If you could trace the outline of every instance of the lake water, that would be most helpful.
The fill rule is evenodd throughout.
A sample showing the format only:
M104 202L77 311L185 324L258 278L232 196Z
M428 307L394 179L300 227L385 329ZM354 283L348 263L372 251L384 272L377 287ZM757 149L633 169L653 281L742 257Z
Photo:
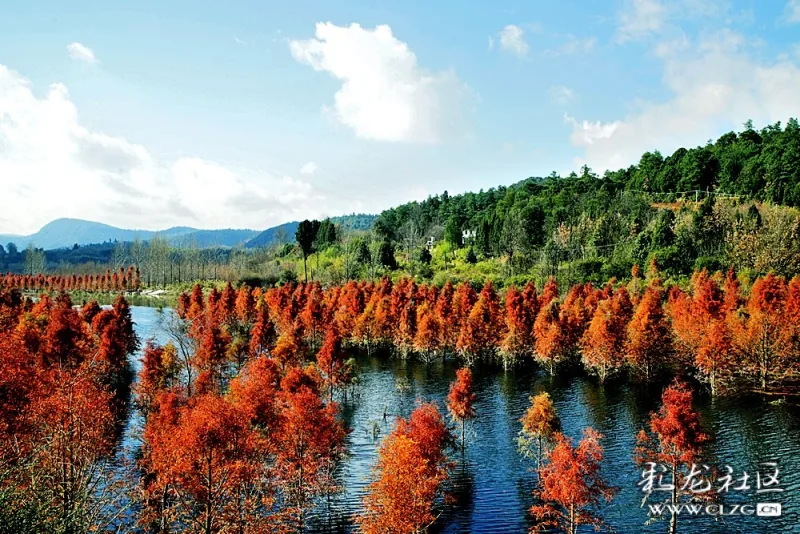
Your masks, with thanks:
M523 458L515 448L521 417L529 404L529 395L548 390L553 399L566 435L578 439L585 427L592 426L606 437L601 441L604 448L603 474L608 482L620 490L613 501L601 509L605 521L620 533L667 532L666 520L645 526L648 516L646 507L641 507L642 494L637 485L642 476L631 460L637 432L645 426L649 412L658 408L661 391L654 387L647 390L628 385L600 386L587 377L552 378L532 367L506 372L494 368L473 370L478 418L468 425L466 452L453 451L455 464L452 480L456 502L447 508L430 532L455 533L491 533L526 532L530 525L528 514L536 478L530 471L535 461ZM714 439L709 447L715 467L731 466L738 477L744 470L750 474L752 489L746 492L729 492L726 503L781 502L781 517L735 516L716 521L708 517L679 517L679 533L800 533L800 407L787 404L771 404L758 398L714 400L701 396L695 399L705 429ZM442 408L457 366L452 362L429 365L377 357L358 359L360 369L357 395L342 406L342 417L351 431L347 439L348 456L341 468L340 482L344 490L318 511L308 527L314 532L354 532L351 518L358 510L382 436L390 431L395 415L408 416L417 399L437 401ZM154 308L132 307L132 313L141 340L164 337L157 332L157 312ZM762 462L778 462L781 493L756 494L756 471L771 472ZM126 445L135 446L140 419L132 410L123 440Z

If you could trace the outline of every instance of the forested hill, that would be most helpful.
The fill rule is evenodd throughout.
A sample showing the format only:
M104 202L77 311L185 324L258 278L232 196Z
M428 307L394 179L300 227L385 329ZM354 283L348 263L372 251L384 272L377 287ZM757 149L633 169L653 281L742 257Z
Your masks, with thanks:
M457 247L468 245L488 257L541 253L551 256L554 265L565 260L593 258L607 263L615 259L608 257L622 245L630 245L624 264L644 260L655 251L662 262L676 262L675 270L688 272L698 260L726 262L731 258L722 256L723 240L730 238L731 225L748 213L730 212L723 225L719 214L713 218L715 199L706 201L703 214L688 216L687 211L697 211L698 204L677 202L683 199L687 201L739 197L732 204L756 201L788 206L800 206L800 128L796 119L790 119L784 128L779 122L757 132L749 121L739 133L731 132L704 146L688 149L682 148L665 158L659 151L644 153L638 164L599 176L586 167L566 177L529 178L513 185L451 196L446 192L421 202L412 202L384 211L375 222L374 229L399 247L409 246L422 236L434 236ZM476 231L469 243L462 243L463 231ZM522 266L525 271L531 262L545 259L538 255ZM604 270L606 275L624 271L621 264L619 269ZM759 208L755 207L750 216L759 216Z
M530 178L508 187L501 186L477 193L449 196L447 192L424 201L407 203L383 212L375 225L392 238L402 225L414 217L444 225L451 221L458 227L480 228L484 223L497 224L513 212L538 207L546 212L549 222L557 222L577 211L605 211L609 202L621 191L628 190L649 192L656 199L669 201L681 196L696 197L695 191L711 191L789 206L800 206L800 128L797 119L790 119L784 129L779 122L757 132L748 120L742 133L730 132L720 137L716 142L690 149L680 148L666 158L658 151L643 154L638 164L615 171L607 171L601 178L585 166L582 173L561 177L554 174L545 178ZM575 201L586 205L573 206Z

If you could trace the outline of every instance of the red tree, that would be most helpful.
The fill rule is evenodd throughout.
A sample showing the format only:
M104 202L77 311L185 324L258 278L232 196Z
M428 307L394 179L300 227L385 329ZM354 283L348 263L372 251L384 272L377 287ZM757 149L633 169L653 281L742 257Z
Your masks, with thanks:
M591 428L587 428L577 447L573 447L571 440L558 433L555 438L556 444L547 456L547 464L539 470L540 488L533 493L543 503L532 506L530 510L537 523L531 530L532 532L545 531L555 527L560 528L569 534L577 534L579 525L588 524L598 529L602 526L602 519L594 512L602 500L611 501L616 490L610 487L601 476L600 463L603 456L603 449L599 442L602 436Z
M161 524L188 527L192 530L207 534L229 531L240 531L245 528L266 531L275 528L268 513L274 490L272 473L267 469L266 455L269 449L264 437L251 429L246 413L236 405L215 394L204 394L194 398L191 403L174 411L161 413L149 420L145 429L145 439L148 447L143 466L152 474L151 484L146 488L152 502L158 502L157 516ZM146 513L143 518L151 519Z
M441 333L443 327L439 318L427 303L423 303L417 310L417 327L414 339L413 347L416 352L419 353L424 362L428 362L432 361L438 353L440 347Z
M518 358L532 353L533 343L533 324L536 310L531 306L531 298L536 299L535 289L532 283L526 286L527 297L513 286L507 288L505 296L505 321L506 331L500 345L505 368L509 368Z
M417 443L407 434L396 431L386 437L379 450L377 463L373 471L373 478L363 502L365 511L355 519L365 534L403 533L411 534L423 531L435 521L433 507L439 489L446 478L446 473L442 471L431 474L427 460L421 453Z
M500 308L491 281L487 280L476 302L466 317L462 319L457 348L469 366L477 358L491 354L497 348L500 338Z
M112 408L112 395L101 383L101 378L89 363L67 370L55 368L46 373L41 373L28 410L32 429L31 441L32 465L36 466L39 488L48 498L47 504L61 532L84 532L96 527L104 512L103 507L107 502L92 491L106 482L102 459L111 452L113 443L114 418Z
M631 317L632 307L626 288L622 287L617 293L610 298L600 301L589 325L581 340L582 356L583 363L587 370L596 374L602 383L610 376L621 369L624 359L624 353L627 325Z
M342 453L345 433L341 424L336 417L337 409L335 404L324 405L317 391L310 387L302 385L292 391L283 386L281 397L279 416L280 424L274 435L276 448L275 468L280 475L281 483L291 505L298 510L301 526L303 522L303 513L317 496L329 493L334 487L333 473L336 462Z
M765 392L796 372L796 347L791 340L791 334L797 326L787 323L786 305L787 301L787 286L784 279L771 273L759 279L753 284L744 312L731 321L733 349L740 357L744 367L754 386Z
M637 465L646 467L645 473L655 474L662 466L671 475L669 503L673 505L677 504L682 494L691 494L688 490L680 491L685 484L686 477L690 475L688 468L698 460L702 451L702 447L708 440L708 436L702 432L698 414L692 408L692 391L683 383L677 381L663 391L661 410L650 415L650 433L643 430L638 435L634 459ZM677 513L671 512L670 533L675 534L677 526ZM644 485L643 490L648 498L657 488L652 487L653 478L650 478L650 485Z
M526 412L520 420L522 427L519 438L519 449L526 456L535 456L537 463L537 470L541 468L547 448L555 439L556 434L561 431L561 422L556 412L555 407L548 393L544 392L530 398L530 405Z
M447 408L454 419L460 423L461 427L461 447L463 452L465 441L465 425L466 421L474 418L476 414L474 406L476 396L473 391L472 382L472 374L469 368L462 368L456 371L456 380L451 384L447 400Z
M651 380L656 372L666 361L672 350L667 322L661 303L662 291L656 280L648 286L635 311L627 329L626 357L630 367L647 381Z
M230 337L224 329L217 323L213 322L204 328L202 338L193 363L198 373L197 388L199 392L205 392L218 391L222 385L227 353L230 343Z
M357 521L364 532L373 533L393 532L409 534L422 531L436 519L433 513L434 502L441 491L442 483L447 479L450 465L444 452L452 438L442 417L435 405L424 402L413 411L408 421L400 419L392 433L385 439L379 451L379 457L367 495L364 500L364 513L358 517Z
M555 371L559 363L566 359L568 352L568 336L561 322L560 313L560 306L558 300L552 300L542 307L534 323L535 343L535 358L539 363L547 368L551 376L555 375Z
M329 393L329 399L333 400L333 393L335 388L345 388L349 385L349 381L351 374L344 349L341 337L335 327L331 326L325 333L324 343L317 354L317 363L320 370L323 374Z

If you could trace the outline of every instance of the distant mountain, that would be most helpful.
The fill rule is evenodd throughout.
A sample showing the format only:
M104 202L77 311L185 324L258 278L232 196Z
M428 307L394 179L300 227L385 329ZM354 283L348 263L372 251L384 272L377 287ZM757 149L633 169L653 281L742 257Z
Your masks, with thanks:
M267 229L245 243L246 248L255 248L269 246L276 243L289 243L294 242L296 232L299 222L295 221ZM331 221L344 228L352 230L366 230L371 228L377 216L369 214L352 214L342 216L330 217Z
M12 234L4 235L0 234L0 244L15 243L20 250L32 243L37 247L47 250L70 247L77 243L79 246L117 241L149 240L157 233L176 245L195 245L199 247L222 246L230 247L245 242L258 234L258 231L233 229L219 230L201 230L189 227L174 227L158 232L142 230L123 229L101 223L79 219L61 218L47 224L34 234L25 236Z
M101 223L79 219L59 218L45 225L36 233L28 235L0 234L0 244L5 246L12 241L21 251L31 243L38 248L49 250L72 248L76 243L80 246L113 242L131 242L138 238L143 241L149 241L157 234L175 246L191 246L200 248L219 247L232 247L243 244L248 248L267 246L275 242L293 242L298 223L295 221L282 224L260 232L248 229L232 229L204 230L182 226L173 227L160 231L124 229ZM376 215L352 214L330 218L337 224L349 229L364 230L372 227Z
M0 235L0 243L5 244L9 242L14 242L21 251L31 243L46 250L71 246L75 244L84 245L116 240L125 241L133 240L137 234L143 238L145 233L148 239L152 232L120 229L106 224L77 219L61 218L47 224L34 234L25 236L15 235Z
M171 244L177 246L194 246L200 248L206 248L222 246L225 247L232 247L241 244L245 244L251 239L259 235L259 231L246 229L239 230L235 229L226 229L222 230L195 230L185 234L168 238Z
M251 248L266 247L276 243L280 244L285 243L294 242L295 234L299 224L297 221L292 221L263 231L248 241L245 245L246 248Z

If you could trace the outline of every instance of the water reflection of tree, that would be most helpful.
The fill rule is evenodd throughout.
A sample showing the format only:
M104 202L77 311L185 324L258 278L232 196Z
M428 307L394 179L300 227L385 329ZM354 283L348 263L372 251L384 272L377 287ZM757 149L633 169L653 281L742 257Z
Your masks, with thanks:
M591 379L582 380L579 388L583 398L583 402L588 408L589 424L606 435L616 432L620 424L618 420L620 406L623 402L625 392L624 385L617 381L606 381L603 385Z
M631 422L635 428L641 428L647 421L650 413L658 409L660 405L660 401L661 393L666 383L652 383L648 385L634 383L627 387L627 409Z
M446 530L450 531L464 532L473 531L471 519L474 508L474 501L476 493L476 486L473 466L466 457L459 456L446 487L446 505L442 510L442 514L432 528L428 529L429 534Z

